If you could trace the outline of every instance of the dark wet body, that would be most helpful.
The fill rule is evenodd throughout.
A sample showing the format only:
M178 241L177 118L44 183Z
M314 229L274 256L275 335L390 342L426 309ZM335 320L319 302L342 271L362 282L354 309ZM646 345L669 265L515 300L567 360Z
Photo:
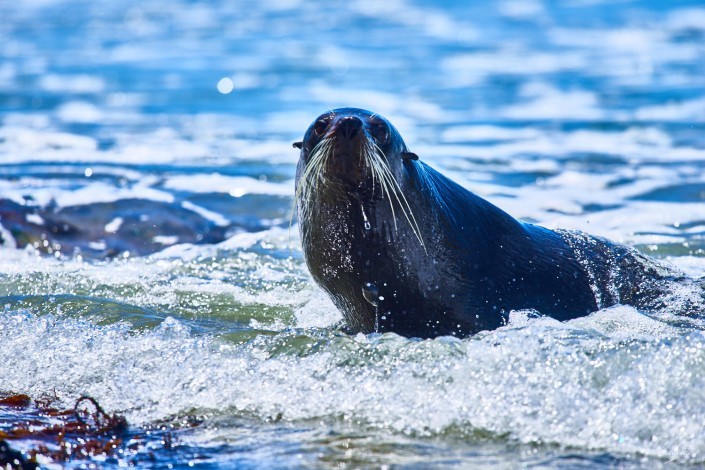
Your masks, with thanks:
M651 261L633 249L580 233L554 231L521 222L416 159L408 151L397 131L384 119L361 109L340 109L320 117L305 134L297 177L298 208L304 253L313 278L331 297L353 331L392 331L405 336L430 337L442 335L464 336L505 324L510 310L532 309L560 320L575 318L619 302L647 309L658 307L667 286L663 282L685 279L680 273ZM394 201L394 214L376 179L370 175L369 162L360 155L365 142L375 139L414 216L411 221L402 216L402 202ZM321 169L308 202L301 195L302 176L315 145L329 137L333 150ZM418 226L423 246L414 232L413 218Z

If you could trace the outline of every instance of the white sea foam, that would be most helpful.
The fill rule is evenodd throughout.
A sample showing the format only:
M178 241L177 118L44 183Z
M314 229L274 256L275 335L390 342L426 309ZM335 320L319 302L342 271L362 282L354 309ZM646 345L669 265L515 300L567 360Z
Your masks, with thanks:
M184 201L180 204L183 208L189 210L198 214L206 219L211 221L217 225L222 227L230 224L229 220L220 214L206 209L202 207L192 203L189 201Z
M123 412L134 425L195 409L254 414L265 419L280 416L286 420L346 420L399 432L421 434L483 430L528 443L537 441L617 452L633 452L685 461L701 461L705 456L705 428L700 392L705 385L701 364L705 359L705 337L700 333L682 334L625 308L602 312L582 321L563 324L543 317L463 341L442 338L418 342L406 340L395 335L328 338L303 354L281 354L281 347L293 338L287 333L238 346L222 344L207 337L194 337L183 323L169 317L155 330L132 334L124 324L100 327L84 321L52 316L38 317L20 311L2 316L0 359L16 364L0 372L4 386L38 395L53 391L68 402L83 393L96 397L107 409ZM642 322L643 328L627 329L624 322ZM8 356L6 352L19 350L25 354Z
M452 113L431 102L415 97L408 96L404 97L390 93L367 89L342 89L322 84L315 84L310 91L314 98L326 104L328 109L332 109L350 106L350 102L355 103L355 107L372 109L390 119L399 130L403 132L405 126L396 124L405 122L409 117L423 117L425 122L445 121Z
M7 163L39 160L39 155L45 152L51 154L53 160L60 161L71 160L80 154L86 159L92 159L96 154L97 142L92 137L48 130L36 130L25 128L6 126L0 128L0 154Z
M173 195L164 191L152 188L147 180L130 187L121 188L99 181L94 181L75 189L66 189L59 187L36 186L32 187L19 187L2 189L1 193L3 197L23 203L25 196L30 196L35 203L44 206L54 202L58 207L64 207L113 202L126 199L139 199L170 203L174 200Z
M296 321L297 328L322 328L329 327L342 320L342 316L340 312L325 293L314 285L310 285L311 292L309 300L295 311Z
M320 295L317 291L307 288L293 296L290 287L292 280L309 279L300 261L286 260L275 261L256 253L265 247L269 249L289 250L288 229L274 228L269 230L255 233L240 233L218 245L172 245L149 257L90 264L77 259L52 259L39 256L33 251L18 250L10 247L0 247L0 274L5 280L3 286L14 285L26 295L70 295L85 291L96 297L109 298L143 307L170 309L180 309L179 303L185 300L193 307L206 300L198 296L212 296L229 299L235 309L245 305L266 305L272 307L298 309ZM52 280L45 284L38 284L32 280L46 277ZM205 278L195 275L202 268L211 273ZM161 238L158 242L169 242L169 238ZM295 232L291 237L295 241L299 238ZM125 286L131 286L126 294Z
M523 87L521 94L525 101L505 108L499 113L504 117L511 119L544 119L581 120L601 119L605 113L600 107L595 93L585 90L573 90L563 91L542 83L530 83Z
M676 266L682 271L692 278L705 278L705 264L703 261L702 257L688 256L678 256L676 257L670 257L669 261ZM702 280L705 282L705 279Z
M500 14L512 18L524 19L544 16L546 12L541 0L505 0L498 3L497 7Z
M297 158L297 154L292 147L290 141L271 140L257 141L242 139L234 139L222 142L220 150L229 156L229 161L233 159L246 161L250 160L261 161L266 161L275 164L291 164L295 162Z
M563 46L571 46L589 49L604 49L609 51L613 54L618 54L627 51L632 53L636 47L636 51L653 48L656 43L664 42L667 38L665 32L657 28L644 29L638 28L594 29L581 29L556 27L547 32L554 43ZM609 73L609 69L604 72Z
M645 106L640 108L635 111L635 118L641 120L653 121L657 120L662 121L682 121L705 122L705 97L690 100L670 102L662 105Z
M112 233L114 233L118 231L122 225L124 221L125 220L121 217L116 217L107 224L106 224L104 228L105 232Z
M154 236L152 239L153 242L161 244L166 246L171 245L178 243L178 237L176 236L161 236L157 235L159 236Z
M104 80L97 76L83 74L81 75L60 75L51 73L42 76L39 82L39 86L45 90L55 92L82 93L100 93L104 91L106 86Z
M1 241L0 246L0 250L5 249L10 249L14 250L17 246L17 242L10 232L2 225L2 221L0 221L0 237Z
M213 192L230 194L234 197L239 197L248 194L265 194L281 196L290 196L294 193L293 180L283 184L273 183L256 179L248 176L228 176L215 173L210 174L192 175L181 175L168 177L163 184L164 188L201 193L206 193Z
M29 222L33 224L40 225L44 225L45 222L43 218L37 214L27 214L25 218Z
M97 123L102 121L104 117L103 112L96 106L90 103L77 101L73 101L63 104L57 111L57 115L60 120L68 122L85 123Z
M575 53L541 53L507 49L488 53L484 52L460 55L444 59L442 66L448 74L448 79L457 86L467 79L474 80L473 75L485 78L490 75L497 74L533 76L537 74L553 73L566 70L576 70L585 67L585 58Z
M667 25L671 28L678 30L689 29L705 30L705 8L686 8L675 10L669 13L667 19Z
M477 38L478 33L472 24L462 22L439 9L423 8L405 0L389 0L385 2L379 2L372 0L363 0L351 4L352 9L365 15L377 18L382 17L392 22L419 28L428 36L447 40L468 42Z
M440 140L443 142L448 142L452 143L459 142L470 142L494 140L505 141L531 139L535 139L540 137L545 134L538 129L530 128L513 128L485 125L477 125L473 126L456 126L447 128L441 133Z
M512 164L525 154L534 155L538 154L553 158L569 156L573 157L577 153L597 153L625 158L634 163L683 162L698 162L705 158L705 150L698 147L673 145L668 134L654 127L632 127L622 131L602 132L583 130L560 132L549 130L533 134L528 130L504 130L500 131L482 126L469 126L448 128L450 145L416 145L415 150L423 157L441 158L444 163L452 164L460 158L470 158L474 160L488 161L505 160ZM484 132L487 136L484 140L498 139L497 143L482 143ZM480 141L471 145L459 145L455 142L472 142ZM558 101L549 100L558 106ZM551 115L548 109L546 116Z

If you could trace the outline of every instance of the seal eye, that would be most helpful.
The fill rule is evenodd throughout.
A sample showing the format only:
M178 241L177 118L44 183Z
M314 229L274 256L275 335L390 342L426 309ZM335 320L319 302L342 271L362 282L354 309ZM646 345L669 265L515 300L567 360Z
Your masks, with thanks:
M328 127L328 123L326 120L320 119L319 118L314 125L314 131L315 135L319 137L324 134L326 130Z
M382 144L386 144L389 140L389 131L387 127L384 123L378 123L373 126L372 131L375 138L378 142Z

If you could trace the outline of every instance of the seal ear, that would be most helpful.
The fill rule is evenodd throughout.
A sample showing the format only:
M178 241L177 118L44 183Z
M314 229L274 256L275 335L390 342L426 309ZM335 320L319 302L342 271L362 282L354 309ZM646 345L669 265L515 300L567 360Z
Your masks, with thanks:
M420 158L415 153L409 152L402 152L400 155L402 159L406 161L409 160L417 160Z
M303 145L303 142L295 142L291 145L295 148L301 149Z

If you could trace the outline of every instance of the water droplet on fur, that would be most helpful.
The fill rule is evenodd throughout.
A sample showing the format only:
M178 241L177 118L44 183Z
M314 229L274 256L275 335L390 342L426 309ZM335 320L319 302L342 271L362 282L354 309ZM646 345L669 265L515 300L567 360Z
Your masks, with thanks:
M368 282L363 285L362 290L363 296L372 306L377 306L380 298L379 295L379 291L376 285L372 283Z
M369 221L365 212L364 207L361 206L361 210L364 223L364 227L366 231L369 231L371 229L371 225Z

